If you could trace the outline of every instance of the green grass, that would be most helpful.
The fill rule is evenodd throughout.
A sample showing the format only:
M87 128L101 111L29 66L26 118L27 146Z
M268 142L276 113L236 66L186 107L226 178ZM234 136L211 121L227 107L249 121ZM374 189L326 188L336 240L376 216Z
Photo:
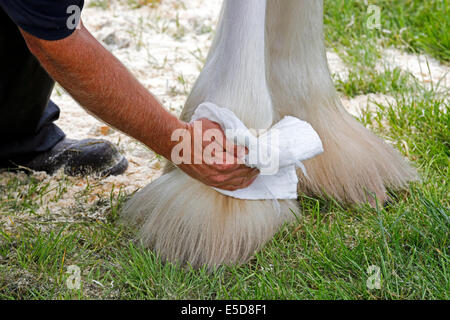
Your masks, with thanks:
M390 69L385 69L384 72L377 72L376 70L364 67L360 69L355 68L349 72L348 78L344 79L344 80L338 77L335 78L335 86L339 92L349 97L353 97L366 94L375 93L389 94L392 95L409 91L414 84L411 79L410 76L398 68Z
M353 50L355 44L369 47L378 44L385 47L394 46L416 53L426 53L446 63L450 63L450 42L449 38L450 30L450 16L448 10L449 6L447 0L418 1L414 0L377 0L365 1L343 0L325 0L325 8L326 38L329 48L338 46L349 52ZM370 15L367 4L379 6L381 28L370 28L367 23Z
M75 195L75 205L64 209L63 219L50 209L43 213L38 208L61 200L75 181L59 175L53 185L34 176L14 175L0 183L0 215L13 222L0 224L0 299L7 299L319 299L450 299L449 244L450 219L449 214L449 131L448 98L435 88L428 88L398 69L377 71L372 67L377 63L383 46L395 46L404 50L430 54L444 62L448 61L448 34L444 1L370 1L382 7L382 28L392 30L390 34L377 30L366 30L360 25L366 11L362 1L326 0L327 43L330 48L334 48L351 68L348 80L335 80L339 92L350 97L368 93L387 93L396 99L392 105L379 105L377 112L365 112L359 121L389 142L418 166L422 181L411 184L408 190L391 193L392 203L386 207L343 207L332 199L314 199L304 196L300 197L301 212L296 223L284 226L260 253L244 266L221 267L211 273L162 263L154 253L133 243L131 234L116 223L120 208L130 195L116 189L109 193L97 193L95 202L89 200L95 192L98 181L93 180ZM69 289L66 284L70 275L67 271L72 264L81 269L81 289ZM369 266L380 267L381 289L368 289ZM405 26L409 28L400 35L398 31ZM353 15L356 21L349 26Z

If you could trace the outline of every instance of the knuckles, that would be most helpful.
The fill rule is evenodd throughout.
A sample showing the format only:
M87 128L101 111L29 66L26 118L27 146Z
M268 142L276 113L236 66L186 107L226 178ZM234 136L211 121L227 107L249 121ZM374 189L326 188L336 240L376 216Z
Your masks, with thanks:
M231 164L217 164L215 165L218 171L221 172L225 172L235 169L235 165Z
M217 176L212 176L210 180L212 181L212 182L216 187L222 184L227 181L227 180L226 176L222 175L215 175Z

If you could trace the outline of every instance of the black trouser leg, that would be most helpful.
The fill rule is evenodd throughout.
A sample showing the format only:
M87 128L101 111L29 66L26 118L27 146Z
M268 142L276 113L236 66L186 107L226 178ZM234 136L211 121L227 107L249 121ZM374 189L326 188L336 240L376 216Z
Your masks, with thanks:
M49 100L54 86L54 81L43 68L35 57L30 52L18 28L0 7L0 160L28 157L50 149L66 135L53 122L59 118L59 108Z

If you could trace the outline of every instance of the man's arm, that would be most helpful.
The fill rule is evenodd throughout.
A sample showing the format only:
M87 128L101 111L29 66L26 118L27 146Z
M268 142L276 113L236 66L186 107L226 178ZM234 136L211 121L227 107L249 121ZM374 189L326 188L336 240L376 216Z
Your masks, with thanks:
M177 129L186 129L192 133L193 127L189 124L181 121L164 109L157 99L149 93L125 67L92 36L86 28L82 27L70 36L62 40L54 41L47 41L39 39L21 30L29 48L54 80L67 90L76 101L94 115L114 127L142 142L156 152L170 160L172 149L177 142L171 142L172 133ZM182 164L178 166L186 173L208 185L229 190L234 190L251 185L259 172L239 164L210 165L204 163L199 165ZM203 124L208 128L220 128L217 124L204 119ZM234 149L225 151L234 152Z

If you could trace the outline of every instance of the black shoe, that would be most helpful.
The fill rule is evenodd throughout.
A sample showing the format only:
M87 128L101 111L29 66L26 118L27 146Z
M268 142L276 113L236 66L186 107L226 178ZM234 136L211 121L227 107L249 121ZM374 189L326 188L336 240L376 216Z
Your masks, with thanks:
M91 174L103 176L112 175L119 175L126 171L128 164L127 159L118 152L114 145L107 141L103 140L90 139L80 140L63 139L50 150L39 154L31 159L23 160L10 160L15 166L28 168L35 171L44 171L51 175L64 166L64 172L68 175L74 176Z

